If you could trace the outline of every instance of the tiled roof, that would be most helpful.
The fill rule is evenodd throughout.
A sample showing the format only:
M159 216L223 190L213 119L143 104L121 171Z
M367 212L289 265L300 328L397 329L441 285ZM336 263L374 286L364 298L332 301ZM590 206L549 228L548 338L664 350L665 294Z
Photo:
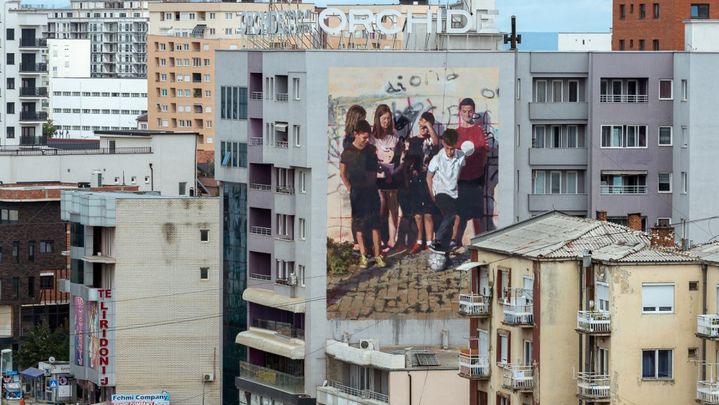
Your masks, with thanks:
M694 247L689 250L689 254L690 254L703 260L709 262L719 263L719 242L714 241L716 242L712 242L700 245Z

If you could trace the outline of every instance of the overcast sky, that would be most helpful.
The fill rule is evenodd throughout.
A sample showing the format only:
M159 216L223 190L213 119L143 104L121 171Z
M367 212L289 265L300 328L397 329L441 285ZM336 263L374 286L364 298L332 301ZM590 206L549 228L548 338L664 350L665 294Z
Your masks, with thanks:
M521 32L608 32L611 25L611 18L612 0L495 0L499 13L499 29L506 32L510 30L510 15L517 15L517 29ZM315 4L320 5L344 3L362 4L381 3L397 3L392 0L314 0ZM69 4L69 0L23 0L23 3L32 4L43 3L48 4ZM429 0L433 3L438 0ZM449 0L440 0L444 2Z

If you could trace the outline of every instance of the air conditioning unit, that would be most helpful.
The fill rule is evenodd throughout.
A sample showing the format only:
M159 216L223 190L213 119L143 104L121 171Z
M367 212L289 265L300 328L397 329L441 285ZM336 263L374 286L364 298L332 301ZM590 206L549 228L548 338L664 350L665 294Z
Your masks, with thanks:
M360 340L360 348L368 350L379 350L379 344L377 340L375 339L364 339Z
M291 286L295 286L297 285L298 281L296 274L293 273L289 274L289 275L287 284Z
M204 382L210 382L214 381L214 373L203 373L203 374L202 378Z

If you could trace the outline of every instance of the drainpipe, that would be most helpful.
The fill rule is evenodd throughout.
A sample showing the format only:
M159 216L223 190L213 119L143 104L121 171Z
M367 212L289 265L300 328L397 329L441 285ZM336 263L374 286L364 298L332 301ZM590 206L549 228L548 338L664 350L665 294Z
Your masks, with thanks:
M584 265L584 260L580 260L578 264L579 270L579 274L578 297L579 307L578 311L582 310L583 296L583 291ZM578 333L578 367L577 372L581 372L583 365L583 335L580 333Z
M707 305L707 271L708 266L704 263L702 266L702 313L706 314L708 310ZM702 349L704 366L701 369L701 376L702 380L706 380L706 366L707 358L706 347L707 349L706 339L702 339Z
M407 405L412 405L412 376L409 370L407 373L409 380L409 404Z
M149 162L149 166L151 174L150 177L151 191L154 191L154 175L153 164Z

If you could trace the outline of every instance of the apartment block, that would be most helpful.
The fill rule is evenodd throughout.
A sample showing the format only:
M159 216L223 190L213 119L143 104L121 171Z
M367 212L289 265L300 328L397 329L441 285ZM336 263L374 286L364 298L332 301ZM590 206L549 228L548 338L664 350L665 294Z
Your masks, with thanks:
M100 193L75 191L62 193L61 218L69 223L71 270L69 279L62 280L61 289L71 295L70 310L70 368L76 379L77 401L93 403L109 401L113 394L126 394L166 392L175 402L220 403L220 388L222 347L220 347L221 281L219 228L220 214L219 200L211 198L163 197L153 193Z
M5 34L1 40L3 59L0 63L4 73L3 91L0 97L2 104L2 134L0 134L0 147L34 146L42 143L42 124L47 121L48 81L47 70L47 42L45 34L47 27L47 17L40 11L23 7L19 1L3 2L3 16L0 22Z
M717 19L719 15L719 5L714 1L706 1L700 2L685 0L676 1L672 0L656 0L649 2L644 2L621 0L614 0L612 14L612 49L623 51L656 51L660 50L681 51L685 50L685 33L684 20L696 20Z
M146 43L149 15L148 5L154 0L120 1L103 1L71 0L69 8L43 9L47 16L47 37L53 39L83 39L91 41L91 77L112 78L145 78L147 74Z

